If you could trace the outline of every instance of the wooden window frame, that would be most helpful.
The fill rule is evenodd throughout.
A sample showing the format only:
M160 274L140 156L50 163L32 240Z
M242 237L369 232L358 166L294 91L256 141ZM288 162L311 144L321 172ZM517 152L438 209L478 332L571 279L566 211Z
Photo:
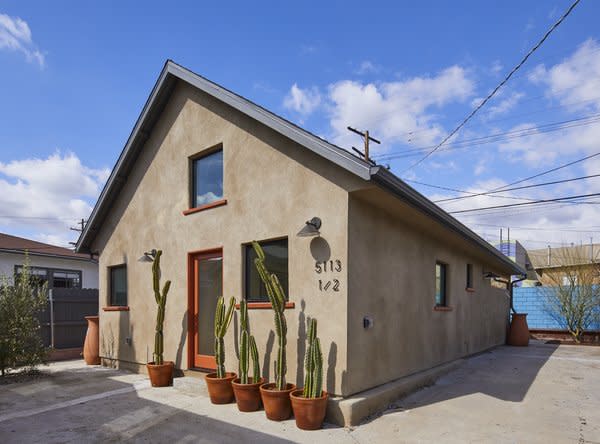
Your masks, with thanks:
M475 291L474 287L473 278L473 264L467 262L466 267L466 286L465 290L468 292L473 292Z
M188 208L181 213L186 216L192 214L213 208L219 207L227 204L227 199L224 198L198 206L195 202L195 162L220 151L224 152L223 143L218 144L203 150L189 157L188 158ZM225 195L224 183L225 181L225 172L223 164L222 179L223 195Z
M242 276L243 296L246 301L247 299L247 276L248 270L246 266L246 249L251 248L252 244L250 243L244 243L242 246L242 263L243 271ZM272 309L272 304L267 301L247 301L247 305L248 309ZM288 294L289 292L289 236L280 236L280 237L258 240L259 244L264 243L275 242L283 240L287 240L288 258ZM285 309L295 309L295 302L291 301L290 295L287 294L288 299L285 304ZM239 309L240 305L236 303L236 308Z
M48 284L48 289L59 288L66 288L64 287L54 287L54 279L53 272L62 272L78 274L79 278L79 287L68 287L71 288L83 289L82 274L82 270L66 269L50 267L34 266L29 266L29 270L44 270L46 273L46 277ZM23 265L14 265L14 275L16 276L19 272Z
M452 309L451 308L448 303L448 264L444 262L440 261L436 261L435 266L435 271L437 271L437 267L440 266L443 271L440 276L441 282L440 281L441 288L441 292L443 297L441 303L438 303L435 299L436 295L434 291L434 308L438 311L450 311L446 308ZM434 279L437 280L436 272L434 273ZM433 285L436 287L437 282Z
M129 282L126 263L110 266L107 267L108 271L108 279L109 283L108 287L109 291L108 296L107 306L103 307L103 311L129 311ZM116 269L124 268L127 282L126 305L113 305L113 299L112 301L113 291L113 277L112 272Z

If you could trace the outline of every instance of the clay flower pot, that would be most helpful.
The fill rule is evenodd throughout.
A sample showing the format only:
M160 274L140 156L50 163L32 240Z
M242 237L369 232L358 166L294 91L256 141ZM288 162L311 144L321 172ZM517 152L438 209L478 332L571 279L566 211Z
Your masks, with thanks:
M525 313L513 313L510 327L508 340L508 344L514 346L528 346L530 334L526 318L527 314Z
M290 394L297 387L293 384L287 382L285 390L275 390L275 383L268 383L260 386L260 391L266 415L269 420L280 421L290 418L292 411L291 407Z
M83 356L87 365L99 365L101 362L99 354L99 316L86 316L85 318L88 323L83 350Z
M227 404L234 401L234 394L232 386L232 381L237 378L237 374L232 372L226 372L224 378L218 378L216 373L211 373L205 376L205 379L212 404Z
M261 406L261 397L259 388L264 382L264 378L260 378L258 382L254 383L244 384L240 384L240 378L237 378L232 381L233 390L238 408L242 412L251 412L259 410ZM252 381L252 377L248 380Z
M322 391L322 396L318 398L305 398L303 395L303 390L299 389L291 392L290 395L291 402L297 427L304 430L317 430L322 428L326 412L328 395L326 391Z
M147 369L151 383L152 387L165 387L173 385L173 380L174 362L170 361L163 361L163 364L157 365L153 362L147 363Z

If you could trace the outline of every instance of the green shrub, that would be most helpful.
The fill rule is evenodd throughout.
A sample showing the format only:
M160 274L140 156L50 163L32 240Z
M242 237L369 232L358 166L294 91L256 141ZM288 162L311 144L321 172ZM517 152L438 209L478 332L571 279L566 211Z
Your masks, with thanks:
M31 276L27 260L22 268L22 272L14 277L14 282L10 282L7 277L2 277L0 284L0 372L3 377L9 368L26 367L33 368L44 361L47 351L41 336L40 314L46 304L47 284L39 285Z

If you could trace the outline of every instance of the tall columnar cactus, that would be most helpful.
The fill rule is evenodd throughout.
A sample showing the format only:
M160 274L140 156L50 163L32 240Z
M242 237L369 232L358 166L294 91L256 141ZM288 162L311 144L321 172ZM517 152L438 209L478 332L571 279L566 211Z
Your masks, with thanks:
M308 333L308 344L305 356L305 378L303 394L304 398L317 398L322 396L322 372L323 358L319 339L317 336L317 321L313 317L310 321Z
M224 342L224 337L231 322L235 305L235 298L231 297L227 311L225 308L225 301L223 296L218 298L215 314L214 330L215 340L215 353L217 378L225 378L225 368L224 363L225 359Z
M160 288L160 259L162 254L162 250L157 250L152 264L153 284L153 289L156 302L158 306L158 310L155 329L155 340L153 357L156 365L163 365L163 352L164 342L163 329L167 296L171 284L170 280L167 279L161 293Z
M248 376L249 360L251 358L253 362L253 384L260 380L260 365L258 359L258 353L254 337L249 334L248 321L247 300L241 300L240 305L240 353L239 362L240 384L249 384Z
M277 359L275 362L275 384L277 390L285 390L286 386L285 376L287 369L286 359L287 327L286 319L284 315L286 299L284 291L276 275L269 272L265 265L265 254L258 242L254 241L252 243L257 256L255 260L255 265L262 281L266 287L267 295L272 306L274 314L275 330L278 340L278 350Z

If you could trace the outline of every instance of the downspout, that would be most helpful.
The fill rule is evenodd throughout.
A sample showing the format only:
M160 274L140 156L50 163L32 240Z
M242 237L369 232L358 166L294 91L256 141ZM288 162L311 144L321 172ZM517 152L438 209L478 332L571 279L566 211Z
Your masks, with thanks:
M513 296L514 288L515 284L516 284L527 279L527 275L521 275L521 277L515 280L508 281L503 279L496 278L492 278L494 279L494 281L502 283L506 285L508 290L509 290L510 310L513 314L516 314L516 310L514 309Z

